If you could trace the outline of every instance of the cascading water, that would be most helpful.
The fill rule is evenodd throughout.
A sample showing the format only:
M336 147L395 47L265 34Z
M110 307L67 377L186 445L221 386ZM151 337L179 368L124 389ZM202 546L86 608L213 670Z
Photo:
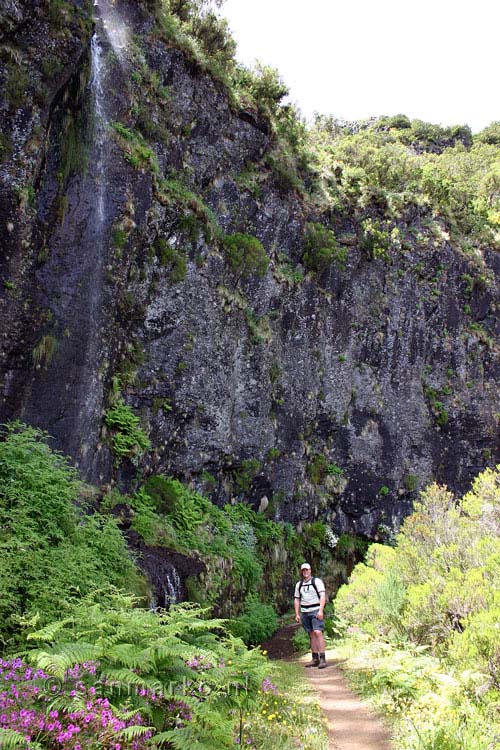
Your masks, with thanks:
M109 124L111 119L120 119L123 103L114 91L125 63L127 28L108 0L98 0L95 4L95 30L91 42L90 78L86 95L80 103L86 128L81 126L76 136L86 157L80 168L69 176L62 188L58 183L60 164L49 165L42 190L39 218L50 229L47 241L48 258L37 272L38 307L47 312L48 325L41 322L39 337L49 336L54 343L52 360L33 370L27 383L22 419L47 430L55 439L56 446L73 456L84 477L92 481L100 481L107 472L102 454L94 451L99 442L104 398L104 375L111 355L109 330L112 325L113 307L107 276L109 265L109 240L113 223L126 199L126 188L117 175L119 161L112 158L113 140ZM54 215L54 192L64 207L62 218ZM61 121L60 128L64 138L65 126Z
M96 210L96 229L102 229L105 217L105 178L106 174L105 163L105 144L108 125L105 108L105 97L103 85L103 49L97 33L94 32L91 42L91 79L90 83L92 95L94 126L94 134L95 152L97 161Z
M151 576L154 587L151 594L150 603L150 609L154 611L159 607L168 609L173 605L184 600L183 585L179 573L174 565L170 562L166 562L161 566L162 570L156 569L154 576Z
M172 566L171 571L168 572L166 577L164 593L165 593L165 607L167 608L173 604L177 603L180 599L181 595L182 586L180 578L176 568Z

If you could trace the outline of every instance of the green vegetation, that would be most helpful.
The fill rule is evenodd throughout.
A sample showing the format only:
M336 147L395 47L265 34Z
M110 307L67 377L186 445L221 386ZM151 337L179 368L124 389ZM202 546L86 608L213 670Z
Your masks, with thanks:
M419 480L418 476L414 474L407 474L404 479L404 485L405 489L409 492L414 492L418 488Z
M426 241L444 241L451 236L456 246L465 251L496 241L500 203L496 165L498 161L499 147L494 136L488 137L487 130L473 139L467 127L443 128L400 116L392 121L386 118L359 124L357 132L351 131L330 118L318 118L308 137L308 146L311 150L311 167L316 176L313 193L319 205L333 208L342 214L348 212L360 218L361 240L373 257L388 260L395 248L399 251L403 239L397 222L405 222L415 208L437 222L440 227L440 238ZM376 211L378 217L362 215L367 210Z
M5 646L19 639L24 618L33 618L40 624L44 624L87 593L108 583L123 587L136 586L138 578L127 552L126 544L113 519L96 513L88 516L80 515L91 498L88 488L81 484L67 460L47 447L45 434L33 428L16 423L4 428L0 445L0 587L2 591L0 606L0 641Z
M344 266L347 259L347 248L338 245L337 241L333 232L322 225L318 223L307 223L304 241L304 254L302 259L305 267L310 271L321 273L329 268L334 263L341 267Z
M125 458L135 458L140 456L152 446L145 432L140 426L140 420L133 412L131 408L120 398L106 413L104 419L105 423L112 430L111 444L117 465Z
M391 254L391 250L395 248L399 249L399 229L395 226L391 227L389 223L383 223L370 219L366 219L361 224L361 246L369 255L374 260L378 260L389 261Z
M49 366L57 346L57 341L55 337L51 335L44 335L32 350L32 355L33 361L36 367L44 367L45 369Z
M242 614L232 621L230 627L233 634L241 638L246 644L260 644L274 633L278 627L278 618L276 613L272 606L261 603L255 594L250 594L245 601L244 608Z
M86 170L88 155L88 149L82 134L85 130L82 114L78 112L74 113L68 112L65 116L64 127L61 134L59 148L59 159L57 176L61 190L64 190L68 179L75 174L82 173Z
M28 70L23 66L17 65L14 63L8 63L5 67L5 80L4 85L6 98L12 111L21 106L25 100L30 82Z
M428 402L436 422L440 426L445 426L448 422L449 416L444 403L442 399L447 396L450 392L445 392L445 388L437 389L424 383L424 394Z
M322 484L327 476L342 477L344 473L342 468L335 463L329 461L327 457L323 454L315 454L309 463L307 469L308 475L312 483L316 485Z
M493 746L500 731L497 709L500 685L500 652L498 629L500 601L498 591L500 548L500 470L488 469L476 478L470 491L459 501L443 487L432 485L424 491L391 547L375 544L370 547L365 563L357 564L348 584L340 589L336 597L335 610L351 633L340 653L351 656L348 668L355 685L373 698L392 720L399 750L436 750L475 750Z
M262 245L258 239L252 236L240 233L230 235L226 235L223 242L226 258L233 271L238 272L240 276L245 276L256 275L260 277L264 276L267 270L269 264L269 260Z
M118 141L124 153L125 158L135 169L151 171L155 175L159 175L159 166L153 150L147 143L142 135L129 129L119 122L113 122L111 124L117 136Z
M154 245L157 256L162 266L169 268L170 275L169 277L172 284L179 283L185 279L187 272L187 260L185 252L177 248L171 244L164 238L157 238Z
M138 750L166 747L184 750L194 745L211 750L230 750L235 744L257 750L268 747L270 741L282 749L327 750L326 728L317 705L310 701L299 669L294 665L280 667L270 664L258 649L247 650L241 641L224 633L222 620L208 619L204 610L186 604L158 614L138 607L133 598L110 592L105 606L89 597L68 617L37 630L31 629L25 664L19 659L2 662L0 669L7 679L6 692L18 699L9 701L0 718L2 747L25 747L27 735L34 746L49 750L60 735L78 735L78 747L93 748L97 738L102 746ZM37 728L46 724L43 734Z
M221 241L223 237L223 233L218 224L216 217L199 196L191 190L180 180L171 178L159 180L156 189L157 198L162 205L175 206L182 213L177 217L179 228L186 233L190 241L195 242L198 238L201 231L207 242Z
M232 475L234 486L237 493L240 494L247 492L250 488L251 484L261 467L260 462L256 459L244 459L237 468L233 470Z
M340 535L335 547L335 551L336 557L340 559L349 558L364 558L369 547L369 543L368 540L362 538L348 533L345 533Z
M115 490L101 501L96 491L82 484L66 459L48 447L46 434L17 423L4 428L0 444L0 583L3 595L0 604L1 679L6 683L0 719L0 743L7 748L25 747L27 739L34 748L49 750L59 744L63 733L69 742L74 735L83 749L99 745L127 750L168 747L182 750L195 744L211 750L232 749L236 743L262 750L272 741L283 750L326 750L326 735L318 708L307 699L298 669L270 664L258 648L249 649L229 631L237 632L248 642L258 643L278 625L275 611L256 594L263 581L264 559L270 560L279 545L295 553L298 539L291 527L269 521L244 505L227 506L224 511L169 477L151 477L134 498L124 498ZM211 618L207 609L191 603L152 612L132 593L144 587L111 510L127 501L134 510L133 528L155 542L180 549L201 551L210 569L212 593L224 595L239 583L243 605L241 615L230 621ZM275 587L281 584L283 572L276 563L267 576ZM23 657L13 656L22 649Z

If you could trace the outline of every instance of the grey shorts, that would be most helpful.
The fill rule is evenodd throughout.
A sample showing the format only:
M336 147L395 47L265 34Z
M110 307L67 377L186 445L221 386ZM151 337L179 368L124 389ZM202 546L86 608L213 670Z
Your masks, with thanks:
M310 612L301 612L301 622L303 626L307 633L311 633L313 631L324 631L324 620L319 620L316 616L319 610L314 610Z

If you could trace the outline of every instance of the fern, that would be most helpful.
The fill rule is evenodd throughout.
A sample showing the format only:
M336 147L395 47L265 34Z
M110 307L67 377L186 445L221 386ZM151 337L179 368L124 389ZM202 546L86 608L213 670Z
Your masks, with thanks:
M247 651L240 639L218 635L226 627L223 619L207 619L207 610L192 604L185 604L158 614L136 607L133 599L111 591L105 606L96 602L89 596L75 608L73 618L44 628L31 636L41 646L30 653L30 660L49 673L62 679L72 665L92 661L98 672L92 677L102 697L106 697L116 715L134 723L124 734L125 741L133 742L145 734L143 724L135 726L135 715L139 714L156 727L150 741L154 747L223 750L233 745L234 709L240 709L242 699L250 707L268 670L266 662L259 650ZM187 720L185 726L169 726L170 717L168 705L178 700L190 713L193 720ZM70 707L63 699L50 695L51 704L65 711ZM195 656L198 660L197 668L188 665ZM51 640L46 647L42 646L44 637ZM228 660L227 666L222 666L223 658Z
M131 725L133 726L126 727L122 729L117 732L117 736L126 740L134 740L149 733L150 732L154 732L154 727L143 726L141 725Z
M162 682L149 677L144 677L137 673L124 667L112 669L106 669L101 672L102 677L113 686L120 686L121 688L140 687L152 690L161 690L163 686Z
M51 675L60 679L64 679L67 670L77 664L89 661L96 661L102 656L102 651L94 645L83 642L65 643L56 649L50 651L36 650L30 653L30 658L36 666Z
M50 623L38 631L27 634L27 640L37 640L47 642L54 641L57 635L68 623L72 622L72 618L66 618L66 619Z
M14 730L8 729L0 728L0 747L4 750L16 750L21 747L26 748L28 744L24 735ZM39 743L31 741L29 745L30 750L43 750Z

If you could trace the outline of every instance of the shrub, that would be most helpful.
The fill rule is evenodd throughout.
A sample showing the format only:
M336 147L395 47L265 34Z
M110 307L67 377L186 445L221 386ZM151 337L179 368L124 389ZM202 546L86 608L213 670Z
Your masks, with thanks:
M175 509L177 503L180 502L184 494L184 487L180 482L170 477L166 477L161 475L155 475L148 478L144 486L144 491L154 500L156 511L166 515L171 514Z
M256 645L260 644L274 633L278 626L278 618L276 613L272 606L261 603L256 595L252 594L247 597L242 614L231 622L230 627L232 632L239 637L248 645L252 644Z
M328 269L330 265L334 262L343 267L347 259L347 247L338 246L334 233L319 223L311 223L306 224L306 230L304 240L304 254L302 260L307 269L317 273L321 273Z
M76 502L83 503L84 487L66 458L48 447L46 433L16 422L6 427L0 445L0 525L2 529L0 540L0 588L3 594L0 604L0 640L18 639L20 617L38 615L41 624L58 615L62 609L95 588L110 583L121 586L135 585L134 568L127 554L126 544L113 519L103 517L98 514L81 519L76 510Z
M252 236L240 233L230 235L226 235L223 242L226 258L231 268L242 276L247 276L256 275L260 277L264 276L267 270L269 264L269 260L262 245L258 239Z
M248 492L251 486L253 480L261 468L261 465L258 459L244 459L239 466L232 471L232 476L236 494L242 494Z
M344 470L334 462L330 462L325 455L319 453L314 455L307 468L307 472L312 483L317 485L323 483L327 476L338 477L342 477L344 474Z
M29 76L28 72L24 66L15 65L11 63L6 66L6 76L4 84L6 97L11 109L14 110L20 107L25 100L30 82Z
M487 144L496 145L500 144L500 121L496 121L491 123L473 138L476 141Z
M238 708L243 697L247 711L258 701L260 689L268 671L266 660L258 649L248 651L239 640L219 636L224 621L206 618L206 611L195 605L178 605L167 612L157 613L138 608L135 599L110 592L104 607L90 597L70 617L30 634L30 641L39 646L28 654L30 662L53 678L40 685L38 705L43 711L46 695L51 699L45 710L64 707L71 713L83 708L95 731L92 742L116 747L115 738L127 748L143 748L138 740L145 738L149 746L204 747L208 750L234 747L234 735L238 728ZM109 722L118 724L119 734L104 735L105 722L94 722L94 698L96 694L110 704L106 713ZM126 721L133 724L128 729L123 726Z
M126 160L135 168L139 170L146 170L151 171L154 175L159 175L159 165L155 154L151 147L147 144L142 135L129 129L119 122L112 122L111 124L118 137L119 143L123 150Z
M398 249L400 246L400 235L398 227L394 226L391 230L390 225L381 223L371 219L367 219L362 222L361 227L362 231L361 238L361 247L375 260L379 259L385 261L390 261L390 251L394 248Z
M164 238L157 238L155 245L156 254L159 259L162 266L169 266L170 270L170 281L174 284L179 283L185 279L187 272L187 261L185 252L172 245Z
M301 626L294 634L292 638L292 642L294 650L300 654L306 653L310 648L310 641L309 637Z
M278 71L274 68L257 64L253 69L249 69L242 66L238 66L233 74L233 78L236 88L243 97L250 97L257 106L265 113L270 116L276 113L278 105L284 97L288 95L289 91L287 86L283 83Z
M112 432L111 442L116 464L125 458L134 458L140 456L152 446L145 432L140 426L140 421L129 406L124 403L123 399L119 399L106 413L104 419L107 426L111 428Z

